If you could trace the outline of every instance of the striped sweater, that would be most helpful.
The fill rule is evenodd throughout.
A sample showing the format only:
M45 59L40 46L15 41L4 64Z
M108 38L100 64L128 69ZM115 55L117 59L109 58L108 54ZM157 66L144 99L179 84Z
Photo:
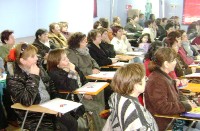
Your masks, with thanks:
M115 93L114 92L110 98L109 103L111 111L111 115L110 115L109 119L111 122L112 127L113 131L135 131L133 130L142 131L158 131L158 128L156 123L154 119L150 113L140 104L139 103L137 98L129 96L123 96L119 94Z

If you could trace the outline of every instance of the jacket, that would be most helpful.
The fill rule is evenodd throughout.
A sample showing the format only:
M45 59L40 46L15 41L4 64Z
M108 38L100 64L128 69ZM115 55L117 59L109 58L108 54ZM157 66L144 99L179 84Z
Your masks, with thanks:
M115 47L111 44L109 44L105 42L101 42L101 44L99 46L103 49L107 56L111 58L115 58L116 54L114 48Z
M90 54L93 59L97 62L99 66L103 66L110 65L112 64L112 60L108 57L102 48L98 48L94 43L90 42L88 45L89 51Z
M121 130L126 131L133 131L137 130L148 131L158 131L158 128L156 123L153 117L150 113L151 112L147 111L141 104L140 105L137 98L130 96L124 96L117 93L113 93L110 98L109 102L111 113L109 118L107 119L110 120L111 120L112 126L113 131L117 131Z
M67 40L61 33L57 36L53 33L50 32L48 35L49 39L53 41L55 47L58 48L62 48L67 47Z
M93 68L100 69L99 66L95 60L88 54L86 55L79 52L75 49L67 49L68 53L68 57L70 61L71 62L82 71L85 76L87 75L91 75L92 74L92 70L95 69Z
M186 98L180 95L178 90L176 87L176 85L175 81L170 78L166 73L162 71L158 68L156 68L156 70L151 73L147 82L145 92L144 92L146 107L150 112L153 115L157 114L164 115L171 115L180 114L178 113L186 112L191 110L191 106L187 103ZM158 125L160 131L166 130L165 129L170 122L171 120L172 119L154 117Z
M192 64L194 61L194 59L192 57L188 56L187 55L187 54L183 47L180 47L178 51L178 55L179 53L185 63L188 65Z
M41 99L40 96L38 86L39 88L39 85L40 77L43 82L48 92L53 92L53 87L51 90L50 86L50 82L49 84L50 79L45 71L41 68L40 71L40 76L39 76L32 74L28 74L21 69L16 63L9 63L13 66L9 66L8 70L8 74L6 80L7 88L9 92L14 103L20 103L25 106L30 106L34 104L39 104ZM41 117L41 113L31 112L29 112L27 117L25 125L25 129L34 130L36 127L40 117ZM54 116L52 115L45 115L40 126L42 128L46 127L50 128L51 126L53 129L53 124L52 120L54 120ZM21 121L22 121L25 115L25 111L21 110L16 110L16 112L18 115Z

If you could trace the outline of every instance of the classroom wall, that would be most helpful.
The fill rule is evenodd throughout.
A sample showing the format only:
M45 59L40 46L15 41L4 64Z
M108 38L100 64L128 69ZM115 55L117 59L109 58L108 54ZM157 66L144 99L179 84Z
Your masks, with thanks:
M38 0L20 0L20 2L16 0L0 0L0 14L1 18L0 25L0 31L2 31L6 29L9 29L14 30L16 39L17 38L31 36L33 36L38 28L44 28L48 29L48 25L53 22L66 21L69 23L69 31L76 32L76 31L80 31L84 33L86 33L92 28L93 22L93 0Z

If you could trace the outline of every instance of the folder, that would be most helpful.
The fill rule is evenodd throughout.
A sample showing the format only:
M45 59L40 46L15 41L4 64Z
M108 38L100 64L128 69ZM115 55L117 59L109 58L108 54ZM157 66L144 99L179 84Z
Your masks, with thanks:
M200 107L195 107L197 108L191 108L193 109L189 112L185 112L180 115L180 116L194 118L200 118Z

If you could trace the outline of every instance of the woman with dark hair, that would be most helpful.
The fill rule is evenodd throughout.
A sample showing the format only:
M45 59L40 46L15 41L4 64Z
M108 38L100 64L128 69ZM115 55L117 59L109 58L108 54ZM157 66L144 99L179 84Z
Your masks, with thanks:
M180 96L178 91L176 85L175 81L171 79L168 75L169 72L173 71L176 65L176 60L177 54L173 49L169 48L159 48L155 53L153 59L153 60L150 64L149 68L152 73L151 73L147 82L145 92L144 92L146 107L154 117L158 125L160 131L164 131L169 123L171 122L171 119L165 118L156 117L154 116L155 114L166 115L173 115L178 114L189 111L193 108L191 107L196 107L196 105L195 105L190 102L189 102L187 98L183 96Z
M42 67L38 66L37 63L38 58L37 57L37 48L30 44L26 44L24 43L22 44L18 44L13 51L14 54L10 55L10 59L13 55L12 59L14 62L9 64L11 65L8 68L8 74L6 80L7 84L7 88L9 91L11 96L14 103L19 103L25 106L30 106L34 104L40 104L48 101L52 98L55 91L54 86L50 83L50 79L49 77ZM56 127L55 122L57 121L60 128L60 130L75 131L77 130L78 124L75 118L73 117L68 113L67 113L60 116L58 115L57 117L53 115L45 115L39 127L39 129L48 131L55 130ZM29 130L32 131L36 129L36 127L42 113L30 112L29 111L24 128ZM18 115L20 119L21 123L25 115L25 111L23 110L15 110Z
M81 87L88 82L82 72L76 67L71 63L67 57L66 52L64 49L55 49L50 51L48 57L47 62L48 72L56 88L58 95L57 97L66 98L66 95L67 99L79 102L80 95L78 95L71 93L70 93L67 97L67 94L59 93L59 89L61 91L67 91L72 92L77 89ZM95 131L101 130L104 124L104 120L100 118L99 114L103 109L104 111L104 105L101 103L104 103L104 99L102 99L103 97L103 93L99 93L98 97L103 101L101 102L94 101L96 100L96 96L86 95L84 95L82 102L87 112L92 112L92 117L94 124ZM83 115L84 111L86 111L79 107L75 113L75 116L79 117ZM88 125L90 125L89 122Z
M75 32L68 40L68 42L69 48L67 49L69 53L68 52L68 57L71 62L82 71L85 76L87 75L96 74L100 72L100 68L96 61L91 57L89 53L89 49L87 47L87 40L86 35L80 32Z
M146 53L147 53L148 50L151 43L151 39L149 34L147 33L145 33L141 35L138 41L139 46L137 47L140 49Z
M91 30L88 34L88 44L89 52L92 58L97 62L99 66L103 66L110 65L117 62L117 61L118 60L109 58L103 49L103 48L100 47L101 41L101 35L99 30L95 29L93 30Z

